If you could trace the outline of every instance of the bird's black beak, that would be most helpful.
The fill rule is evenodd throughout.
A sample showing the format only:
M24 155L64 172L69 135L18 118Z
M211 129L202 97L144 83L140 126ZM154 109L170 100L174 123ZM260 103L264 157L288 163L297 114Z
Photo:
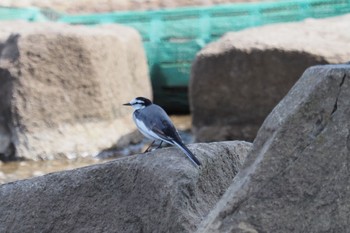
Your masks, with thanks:
M122 105L126 106L131 106L131 104L129 103L126 103Z

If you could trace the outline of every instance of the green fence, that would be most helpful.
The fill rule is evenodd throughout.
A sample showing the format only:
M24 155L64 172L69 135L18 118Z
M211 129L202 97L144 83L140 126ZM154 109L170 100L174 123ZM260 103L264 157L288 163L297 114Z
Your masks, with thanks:
M191 64L197 52L209 42L217 39L229 31L236 31L251 27L274 23L284 22L299 21L309 17L321 18L350 13L350 0L291 0L285 1L246 3L221 5L206 7L195 7L146 11L119 12L111 13L89 14L80 15L56 14L52 20L74 24L92 25L106 23L119 23L136 28L142 36L148 60L155 101L169 110L188 110L188 86ZM33 10L32 14L24 11L21 18L29 20L39 18ZM0 19L3 19L2 12L0 12Z

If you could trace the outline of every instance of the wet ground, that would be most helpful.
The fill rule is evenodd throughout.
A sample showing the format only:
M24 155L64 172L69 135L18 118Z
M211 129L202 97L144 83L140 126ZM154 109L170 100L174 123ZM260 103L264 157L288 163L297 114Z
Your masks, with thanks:
M53 172L72 169L105 162L138 153L143 152L147 148L151 141L143 138L139 143L131 144L123 148L107 150L99 155L98 157L81 157L73 159L64 159L48 161L20 161L4 163L0 162L0 184L42 175ZM190 130L191 124L191 117L188 115L179 115L171 117L185 143L193 143L193 138Z

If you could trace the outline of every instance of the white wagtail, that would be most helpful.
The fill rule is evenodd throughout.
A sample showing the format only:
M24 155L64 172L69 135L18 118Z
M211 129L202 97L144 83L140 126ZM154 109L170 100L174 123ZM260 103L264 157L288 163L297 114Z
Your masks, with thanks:
M137 97L130 102L123 105L132 106L135 110L133 114L133 119L138 129L144 136L153 140L151 144L145 152L147 152L157 139L162 141L158 147L159 148L163 141L169 144L174 145L181 149L188 157L193 163L199 166L202 164L199 161L187 147L183 144L182 140L179 135L171 120L165 111L161 107L157 105L152 103L149 99L142 97Z

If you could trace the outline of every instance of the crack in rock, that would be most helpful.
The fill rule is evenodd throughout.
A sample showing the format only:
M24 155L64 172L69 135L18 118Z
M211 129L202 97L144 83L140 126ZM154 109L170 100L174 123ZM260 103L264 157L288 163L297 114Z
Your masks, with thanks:
M331 115L332 115L336 112L338 105L338 100L341 90L341 88L345 81L346 75L345 73L344 76L343 75L342 80L339 86L339 88L340 86L339 91L337 95L333 110L332 109Z
M346 145L349 152L350 150L350 129L348 132Z

